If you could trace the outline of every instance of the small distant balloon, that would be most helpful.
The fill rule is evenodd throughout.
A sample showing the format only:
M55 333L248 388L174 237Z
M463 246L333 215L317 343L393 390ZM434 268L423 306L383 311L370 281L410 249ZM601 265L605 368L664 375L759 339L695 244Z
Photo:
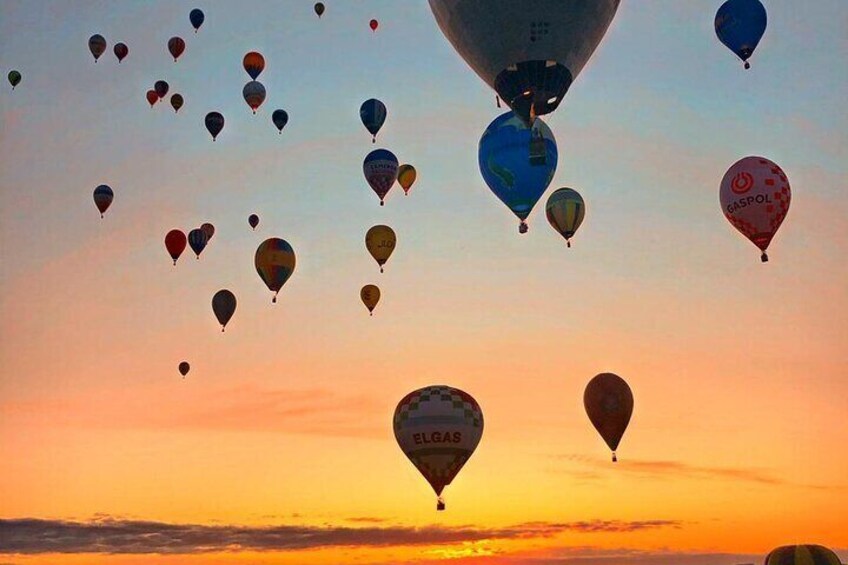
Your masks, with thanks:
M235 312L237 303L235 295L230 291L226 289L221 289L213 296L212 303L213 311L222 328L223 333L227 324Z
M188 235L188 244L196 255L196 258L199 259L199 256L205 248L208 242L208 236L201 228L197 228L190 231Z
M169 86L167 82L163 80L160 80L155 82L154 86L154 90L161 101L164 97L168 94Z
M571 247L570 239L581 225L585 215L585 204L581 195L571 188L563 187L555 191L549 196L546 206L546 217L552 227L565 238L568 247Z
M251 214L248 219L248 222L251 228L255 230L255 229L258 225L260 220L257 214Z
M634 404L632 392L627 383L620 377L611 373L602 373L594 377L588 384L584 392L584 407L591 422L607 444L612 452L612 461L617 462L616 451L631 418Z
M387 194L397 179L398 171L398 161L395 155L391 152L385 149L376 149L368 154L364 160L363 165L363 169L364 175L369 185L380 199L380 206L384 205L384 200Z
M146 91L146 98L151 107L153 107L159 99L159 97L155 90L151 90Z
M409 192L417 177L417 173L415 168L409 164L402 164L398 170L398 182L402 188L406 196Z
M200 229L206 234L207 240L211 240L215 233L215 228L213 224L207 222L201 225Z
M243 59L243 67L250 77L255 81L265 68L265 60L262 54L253 51L246 54Z
M714 24L716 35L723 44L737 55L744 63L744 68L749 70L750 66L749 60L765 32L767 24L767 15L765 7L759 0L728 0L719 7L715 17Z
M387 110L385 105L380 100L374 99L369 99L362 103L360 110L360 117L363 124L372 136L372 143L376 143L376 136L384 123L387 115Z
M321 2L317 2L314 6L314 10L316 14L319 18L322 16L325 11L325 5Z
M281 135L283 129L286 125L289 118L286 110L278 109L273 112L272 117L272 121L275 126Z
M369 23L369 26L371 30L375 32L379 26L379 22L375 19L371 19Z
M122 43L118 43L113 47L113 51L120 64L120 62L129 54L129 50L126 44Z
M12 87L13 91L17 85L21 82L22 76L20 72L16 70L13 70L8 73L8 79Z
M360 292L360 297L363 303L366 307L371 315L373 316L373 311L380 299L381 294L380 289L375 285L369 284L364 286L363 286Z
M184 361L180 363L179 364L178 369L181 375L184 377L187 375L190 370L190 366L188 362Z
M167 46L170 53L173 56L175 63L184 51L186 46L185 41L181 38L176 36L169 39Z
M93 196L94 202L101 215L102 219L106 211L112 203L114 196L113 190L107 185L99 185L94 189Z
M179 229L174 229L169 231L165 238L165 245L167 250L173 261L174 265L176 265L178 259L184 250L187 244L187 239L185 234Z
M190 22L194 29L196 34L202 25L205 19L204 13L199 9L196 8L191 10L189 17Z
M174 93L170 98L170 102L173 109L177 112L181 109L184 104L184 100L183 96L178 93Z
M266 91L264 86L259 82L254 80L247 83L243 89L243 96L245 101L252 110L254 114L264 101L266 97Z
M394 231L391 227L384 225L375 225L368 230L366 234L365 241L366 247L368 251L380 267L380 272L383 272L383 267L393 252L396 246L396 235Z
M205 118L205 126L212 136L214 142L222 130L224 126L224 116L218 112L209 112Z
M98 34L95 34L90 37L88 44L90 51L94 57L96 63L99 58L105 51L107 46L107 42L103 36Z
M266 285L274 294L272 302L276 302L277 294L294 272L296 261L295 254L289 243L279 238L269 238L258 247L255 254L255 267L260 277Z

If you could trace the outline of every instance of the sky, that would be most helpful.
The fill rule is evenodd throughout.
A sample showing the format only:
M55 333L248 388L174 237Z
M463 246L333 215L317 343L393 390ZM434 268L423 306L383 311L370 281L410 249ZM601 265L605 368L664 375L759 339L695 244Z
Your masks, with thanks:
M542 200L521 237L514 216L490 193L479 173L476 155L480 134L499 113L492 92L453 51L423 0L331 2L319 21L308 3L9 1L0 2L0 70L20 69L23 81L0 91L0 564L329 564L728 565L757 562L774 546L800 542L828 545L848 561L848 432L842 400L848 397L848 194L848 111L848 3L768 0L769 26L748 71L713 35L716 1L623 1L603 42L548 122L558 142L560 163L548 192L565 185L581 191L589 210L571 248L546 224ZM435 513L432 490L396 446L391 427L393 408L406 393L429 384L448 384L473 394L485 413L485 432L475 454L445 493L448 511ZM729 165L747 155L763 155L782 166L792 187L792 206L762 265L758 251L722 218L718 186ZM621 374L633 389L636 409L614 465L582 408L582 390L595 373ZM362 158L375 147L359 121L358 106L372 96L385 101L389 115L376 143L416 166L419 178L407 198L395 187L382 208L362 177ZM275 305L252 265L256 245L274 235L292 243L298 265ZM198 261L187 252L174 268L162 242L170 228L191 229L209 220L217 232ZM268 98L255 117L241 98L244 53L263 52ZM382 275L364 247L365 230L378 222L393 226L399 243ZM223 335L211 311L211 296L222 287L235 292L239 307ZM150 109L144 94L160 78L187 100L177 115L164 103ZM101 221L90 197L95 185L112 186L116 200ZM359 288L378 283L383 296L372 318L359 301ZM214 144L202 124L211 110L225 114L226 127ZM95 64L86 46L93 32L107 38L108 52ZM172 34L186 39L186 52L175 64L165 48ZM269 122L274 108L285 108L291 118L281 136ZM198 6L207 14L199 34L192 33L187 13ZM130 55L119 65L110 51L117 40L129 45ZM193 367L185 380L176 371L183 359ZM255 233L246 224L251 212L262 218Z

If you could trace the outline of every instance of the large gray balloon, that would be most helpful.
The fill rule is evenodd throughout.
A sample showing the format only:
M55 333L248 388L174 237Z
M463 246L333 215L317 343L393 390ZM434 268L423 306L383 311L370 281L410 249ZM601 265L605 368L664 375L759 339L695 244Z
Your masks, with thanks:
M602 39L616 12L620 0L429 0L430 7L441 30L456 50L469 65L525 122L530 123L537 116L549 113L556 109L570 86L587 62Z

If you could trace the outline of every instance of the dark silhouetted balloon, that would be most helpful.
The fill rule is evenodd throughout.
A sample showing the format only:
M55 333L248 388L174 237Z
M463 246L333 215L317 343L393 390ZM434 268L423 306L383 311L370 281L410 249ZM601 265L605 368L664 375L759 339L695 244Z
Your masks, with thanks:
M581 195L572 189L564 187L556 190L549 197L546 204L546 216L551 226L566 239L567 247L571 247L570 239L581 225L585 215L585 204Z
M22 76L20 72L16 70L12 70L8 73L7 77L12 87L13 91L17 85L21 82Z
M769 553L764 561L764 565L840 565L841 562L838 556L831 550L825 547L818 545L789 545L776 548Z
M257 214L251 214L248 219L248 222L252 229L256 230L255 229L258 225L260 220Z
M360 297L363 303L366 307L371 315L373 315L373 311L380 299L381 294L380 289L375 285L369 284L364 286L363 286L360 292Z
M281 109L278 109L273 112L272 117L272 122L277 128L280 134L288 122L288 115L286 111Z
M204 13L199 9L192 9L189 15L189 19L191 24L195 30L195 34L199 30L205 19Z
M129 54L129 50L126 44L122 43L118 43L113 47L113 51L120 64L120 62Z
M95 34L90 37L88 44L90 51L94 57L96 63L99 58L105 51L107 46L107 43L104 37L98 34Z
M94 189L93 196L95 204L101 215L102 219L106 211L112 203L114 196L113 190L108 185L99 185Z
M232 317L235 311L237 303L235 295L230 291L226 289L221 289L213 296L212 303L213 311L222 328L223 333L227 324Z
M255 81L265 68L265 60L262 54L253 51L246 54L243 59L243 67L250 77Z
M320 18L323 14L325 11L325 5L321 2L317 2L314 6L314 10L318 17Z
M765 32L767 24L767 14L765 8L759 0L728 0L719 7L715 17L714 24L716 35L723 44L737 55L744 63L744 68L749 69L751 65L748 61Z
M594 377L588 384L584 392L584 406L591 422L607 444L612 452L612 458L613 462L617 461L616 450L631 418L634 404L631 389L623 379L613 373L603 373Z
M164 97L168 94L169 86L167 82L163 80L160 80L155 82L154 86L154 90L161 101Z
M363 171L367 182L380 199L380 206L384 205L384 200L387 194L397 179L398 171L398 161L395 155L391 152L385 149L376 149L368 154L364 160L363 165Z
M387 115L387 111L385 106L380 100L374 99L369 99L362 103L360 110L360 117L363 124L372 136L372 143L375 143L377 134L384 123Z
M201 225L200 229L205 233L207 237L207 241L212 239L215 233L215 228L213 224L207 222Z
M270 238L261 243L255 252L255 267L260 277L266 285L275 294L271 302L276 302L277 293L292 275L295 268L296 261L295 254L291 246L285 240L278 238Z
M187 375L190 370L190 366L188 362L183 361L179 364L178 369L181 375L184 377Z
M209 112L205 118L205 126L212 136L214 142L218 135L222 130L224 126L224 116L218 112Z
M173 56L175 63L184 51L186 46L185 41L181 38L176 36L169 39L167 46L170 53Z
M170 102L173 109L177 112L181 109L184 104L183 96L178 93L174 93L170 98Z
M197 259L208 243L208 238L206 233L201 228L197 228L190 231L188 235L188 244L196 255Z
M173 261L174 265L176 265L178 259L184 250L187 244L187 239L185 234L179 229L174 229L169 231L165 238L165 245L167 250Z
M243 87L243 96L245 101L252 110L254 114L264 101L266 97L266 91L264 85L257 81L250 81Z
M158 101L159 97L155 90L148 90L146 93L146 99L152 108Z

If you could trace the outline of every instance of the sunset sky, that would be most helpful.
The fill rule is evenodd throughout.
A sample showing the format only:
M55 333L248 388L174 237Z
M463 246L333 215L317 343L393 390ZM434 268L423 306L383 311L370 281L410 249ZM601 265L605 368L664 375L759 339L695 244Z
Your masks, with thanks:
M548 123L558 141L559 166L523 237L513 215L486 187L477 168L477 142L498 114L493 93L450 47L424 0L325 1L327 12L317 20L310 0L247 3L222 0L149 2L4 0L0 5L0 71L21 70L21 85L0 91L0 563L20 565L406 564L611 565L730 565L759 562L775 546L801 542L827 545L848 561L848 191L848 4L843 0L765 0L770 22L748 70L714 37L713 18L720 1L624 0L604 40ZM436 513L434 492L398 448L390 425L394 407L407 392L430 384L449 384L475 396L485 415L485 431L475 454L445 493L448 511ZM758 250L724 219L718 201L719 182L729 166L746 155L764 155L784 168L792 188L792 206L762 265ZM636 409L614 464L582 408L583 388L604 370L621 375L632 387ZM415 165L419 179L406 198L396 185L382 208L362 176L362 159L378 146ZM275 304L252 264L257 244L274 235L292 243L297 269ZM562 185L580 190L589 210L570 250L544 219L544 198ZM174 268L162 241L170 228L189 230L208 220L217 231L198 262L188 249ZM265 54L267 100L254 117L242 98L242 56L253 49ZM378 222L393 226L399 241L383 275L364 247L364 232ZM385 102L389 115L375 146L359 119L359 104L373 96ZM213 294L223 287L235 292L239 307L223 335L210 308ZM187 101L178 115L165 103L150 109L144 94L160 78ZM115 201L102 221L91 199L94 186L106 183L115 190ZM379 284L383 297L371 318L358 297L366 283ZM205 113L223 112L227 126L214 144L202 124ZM108 50L95 65L86 42L96 32L107 38ZM269 120L274 108L287 109L291 120L280 136ZM177 34L188 46L175 64L165 43ZM193 33L187 13L197 6L207 15L199 34ZM119 66L111 50L119 40L131 50ZM183 359L193 367L185 380L176 371ZM246 224L251 212L262 218L255 233Z

